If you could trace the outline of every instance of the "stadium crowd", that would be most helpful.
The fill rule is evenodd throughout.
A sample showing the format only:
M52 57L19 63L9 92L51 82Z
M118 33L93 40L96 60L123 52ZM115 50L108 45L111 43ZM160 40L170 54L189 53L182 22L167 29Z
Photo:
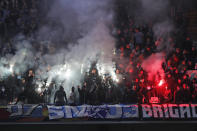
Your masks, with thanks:
M44 17L45 12L43 12L49 8L48 4L49 2L45 0L1 0L0 3L0 30L1 40L2 38L6 41L13 37L18 33L22 33L26 35L30 35L31 34L37 29L39 25L43 23L40 18Z
M120 81L116 83L113 82L111 77L107 75L104 79L98 75L98 71L96 68L96 62L92 64L90 71L86 73L83 82L83 84L76 87L72 87L71 94L66 94L62 87L57 87L55 82L52 82L45 91L38 93L35 91L34 74L34 69L29 69L25 74L21 75L13 74L4 80L0 80L0 104L31 103L29 104L40 103L49 103L47 104L55 103L59 105L69 104L72 105L89 104L93 105L102 104L114 104L121 103L125 104L134 103L184 103L197 102L197 95L196 78L191 78L187 73L188 70L194 70L197 62L196 58L197 54L196 48L193 44L191 38L187 34L185 30L186 26L186 22L182 16L178 16L174 19L174 23L177 29L179 29L172 33L166 38L155 38L151 21L149 23L137 24L132 16L127 16L126 20L117 22L113 30L113 35L118 41L116 50L114 51L116 66L116 74L122 76ZM44 2L46 3L41 5L47 5L45 0L38 1L34 0L2 0L0 3L0 34L2 42L0 43L8 43L0 45L1 57L8 53L16 53L9 41L18 33L22 33L28 36L32 35L40 25L42 21L39 18L43 15L40 10L44 8L48 8L48 6L40 8L40 2ZM159 89L156 79L152 81L148 80L148 74L142 67L142 61L155 53L160 52L158 48L164 41L167 42L170 47L162 47L162 50L169 52L165 58L162 67L165 73L164 84ZM39 50L43 51L43 54L50 51L52 47L47 47L43 50L44 47L40 45ZM50 100L53 94L54 88L56 92L53 101ZM124 61L126 57L128 61Z

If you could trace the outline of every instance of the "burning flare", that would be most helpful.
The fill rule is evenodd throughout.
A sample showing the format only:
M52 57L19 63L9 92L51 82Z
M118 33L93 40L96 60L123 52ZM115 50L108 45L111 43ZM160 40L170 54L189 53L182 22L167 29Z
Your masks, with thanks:
M161 79L159 83L158 86L162 86L165 82L163 79L162 80Z

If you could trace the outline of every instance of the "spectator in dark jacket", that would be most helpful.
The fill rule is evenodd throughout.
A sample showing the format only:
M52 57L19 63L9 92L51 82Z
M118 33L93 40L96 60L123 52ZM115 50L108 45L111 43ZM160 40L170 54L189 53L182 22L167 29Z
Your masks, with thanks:
M141 48L139 49L142 49L144 42L144 34L142 32L141 33L137 27L135 30L134 39L135 37L135 44Z
M56 91L54 99L54 102L56 106L62 106L66 104L67 104L67 99L66 94L63 87L61 85L60 88L58 91Z

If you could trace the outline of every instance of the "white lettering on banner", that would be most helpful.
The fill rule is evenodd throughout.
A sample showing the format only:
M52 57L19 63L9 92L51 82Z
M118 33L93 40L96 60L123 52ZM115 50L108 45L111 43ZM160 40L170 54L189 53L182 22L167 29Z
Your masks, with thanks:
M190 108L189 104L180 104L179 106L180 110L180 114L181 118L185 118L185 113L187 117L187 118L191 118Z
M65 107L63 106L58 107L56 106L47 106L48 108L49 115L49 119L57 119L64 118L65 114Z
M140 117L149 119L152 118L161 118L172 119L177 118L181 119L190 118L197 118L197 104L169 104L140 104L141 108L140 108L142 112L141 116L139 116L139 109L138 105L106 105L94 106L90 105L74 106L62 106L58 107L54 106L48 106L49 115L49 119L72 118L79 118L83 117L96 118L106 119L127 118L140 118ZM23 113L21 109L17 111L13 112L12 116L16 115L20 115ZM22 108L17 107L20 109Z
M70 118L81 117L87 117L88 116L88 112L85 111L87 111L89 106L83 106L85 105L81 106L65 106L66 114L66 118Z
M142 106L143 117L145 118L149 118L152 117L152 111L151 106L146 104L142 104L141 106Z
M23 105L19 104L17 105L8 105L7 107L7 111L11 113L10 116L10 117L19 116L27 116L31 115L34 110L35 109L40 106L38 104L32 105L33 104L29 105L31 104L27 105Z
M177 107L179 106L176 104L168 104L170 117L173 118L179 118L179 113ZM176 107L176 109L173 109L173 107Z
M157 117L163 118L163 114L162 107L163 106L154 104L152 105L153 109L153 114L155 118L159 118ZM159 117L158 115L159 113Z
M166 104L161 105L163 106L163 110L164 112L165 118L169 118L169 114L168 105Z
M180 104L179 106L176 104L160 104L162 105L156 104L150 104L152 105L144 104L140 105L142 106L142 117L145 118L164 118L165 115L165 118L191 118L190 105L188 104ZM195 112L195 108L193 106L193 112ZM179 111L180 108L180 113ZM197 114L196 115L197 117Z
M134 113L130 113L133 115L130 117L139 117L139 110L138 105L132 105L132 112Z
M65 118L73 118L72 111L70 108L72 107L70 106L64 106L65 110L64 115Z
M138 106L136 105L128 105L130 106L124 105L107 105L95 106L87 105L83 105L81 106L64 106L60 107L52 106L48 106L49 115L49 119L69 118L87 117L94 118L108 118L112 119L119 118L131 118L138 117Z
M197 104L191 104L192 112L192 116L193 118L197 118L197 115L196 110Z

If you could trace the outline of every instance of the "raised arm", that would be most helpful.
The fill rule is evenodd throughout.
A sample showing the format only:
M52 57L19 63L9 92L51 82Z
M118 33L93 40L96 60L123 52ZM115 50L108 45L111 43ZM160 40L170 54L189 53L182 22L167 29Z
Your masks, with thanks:
M65 91L64 94L64 96L66 101L66 105L68 103Z

